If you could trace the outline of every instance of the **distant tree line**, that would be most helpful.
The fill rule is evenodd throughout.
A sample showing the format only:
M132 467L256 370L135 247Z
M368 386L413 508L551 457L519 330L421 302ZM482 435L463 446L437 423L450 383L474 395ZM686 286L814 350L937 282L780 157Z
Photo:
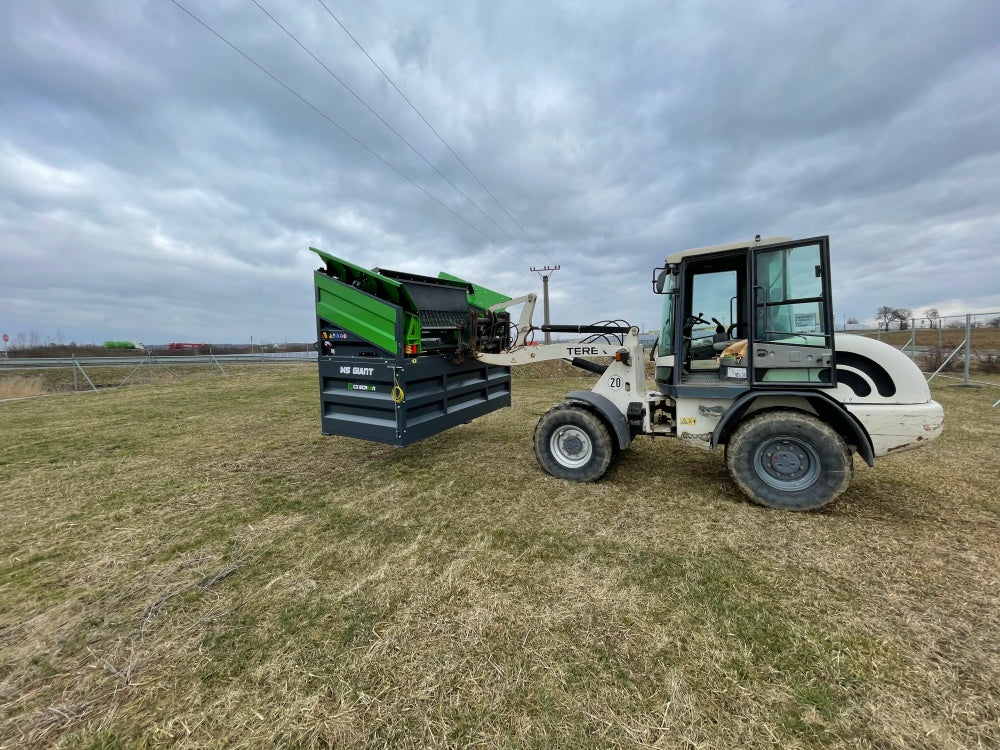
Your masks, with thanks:
M38 330L32 330L26 334L25 332L20 332L10 337L8 348L14 350L24 350L37 348L45 346L53 347L66 345L65 337L61 330L58 330L54 333L44 337ZM76 346L75 342L71 342L69 346Z

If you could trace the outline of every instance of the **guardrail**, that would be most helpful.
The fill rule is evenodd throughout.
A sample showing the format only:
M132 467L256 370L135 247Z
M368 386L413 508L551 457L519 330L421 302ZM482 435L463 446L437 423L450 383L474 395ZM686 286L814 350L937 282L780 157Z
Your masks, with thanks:
M167 366L201 365L232 362L273 363L286 363L290 361L308 361L317 359L317 352L285 352L280 353L229 354L225 355L192 355L158 356L150 354L143 356L44 358L0 358L0 370L23 370L65 367L122 367L144 365L151 361L155 364Z

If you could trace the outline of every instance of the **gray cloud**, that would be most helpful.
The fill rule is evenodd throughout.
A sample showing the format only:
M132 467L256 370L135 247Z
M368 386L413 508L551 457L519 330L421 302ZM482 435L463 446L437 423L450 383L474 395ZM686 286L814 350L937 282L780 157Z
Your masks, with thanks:
M999 310L1000 113L993 92L1000 77L1000 5L976 2L921 7L906 3L518 3L444 3L436 7L388 0L341 8L326 2L532 238L527 238L418 118L317 2L259 2L487 214L486 218L248 1L182 0L186 6L448 208L428 197L166 0L131 3L43 1L0 5L0 274L0 329L61 333L74 340L308 340L312 338L311 244L365 265L432 273L447 270L513 294L541 287L529 265L561 264L552 281L553 317L563 323L622 317L651 327L660 304L649 292L650 269L671 251L765 234L831 235L837 316L868 318L882 305L955 312Z

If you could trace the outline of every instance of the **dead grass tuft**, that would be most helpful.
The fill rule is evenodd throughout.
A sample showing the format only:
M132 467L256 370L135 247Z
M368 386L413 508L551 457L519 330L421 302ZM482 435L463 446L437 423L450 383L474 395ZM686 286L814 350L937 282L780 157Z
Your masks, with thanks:
M23 398L42 395L44 391L41 377L31 377L17 376L0 379L0 400L4 399Z

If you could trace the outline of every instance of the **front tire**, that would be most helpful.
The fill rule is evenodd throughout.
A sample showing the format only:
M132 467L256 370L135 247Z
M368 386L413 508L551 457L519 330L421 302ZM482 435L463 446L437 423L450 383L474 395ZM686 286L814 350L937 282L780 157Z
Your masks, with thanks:
M543 415L536 426L533 439L536 457L542 468L555 477L571 481L590 482L600 479L608 470L616 454L615 445L607 427L601 419L583 407L565 403L554 407Z
M801 511L813 510L832 503L849 485L853 477L853 463L850 452L841 436L817 418L806 413L791 411L771 411L750 417L735 430L726 447L725 455L727 468L740 489L754 502L772 508Z

